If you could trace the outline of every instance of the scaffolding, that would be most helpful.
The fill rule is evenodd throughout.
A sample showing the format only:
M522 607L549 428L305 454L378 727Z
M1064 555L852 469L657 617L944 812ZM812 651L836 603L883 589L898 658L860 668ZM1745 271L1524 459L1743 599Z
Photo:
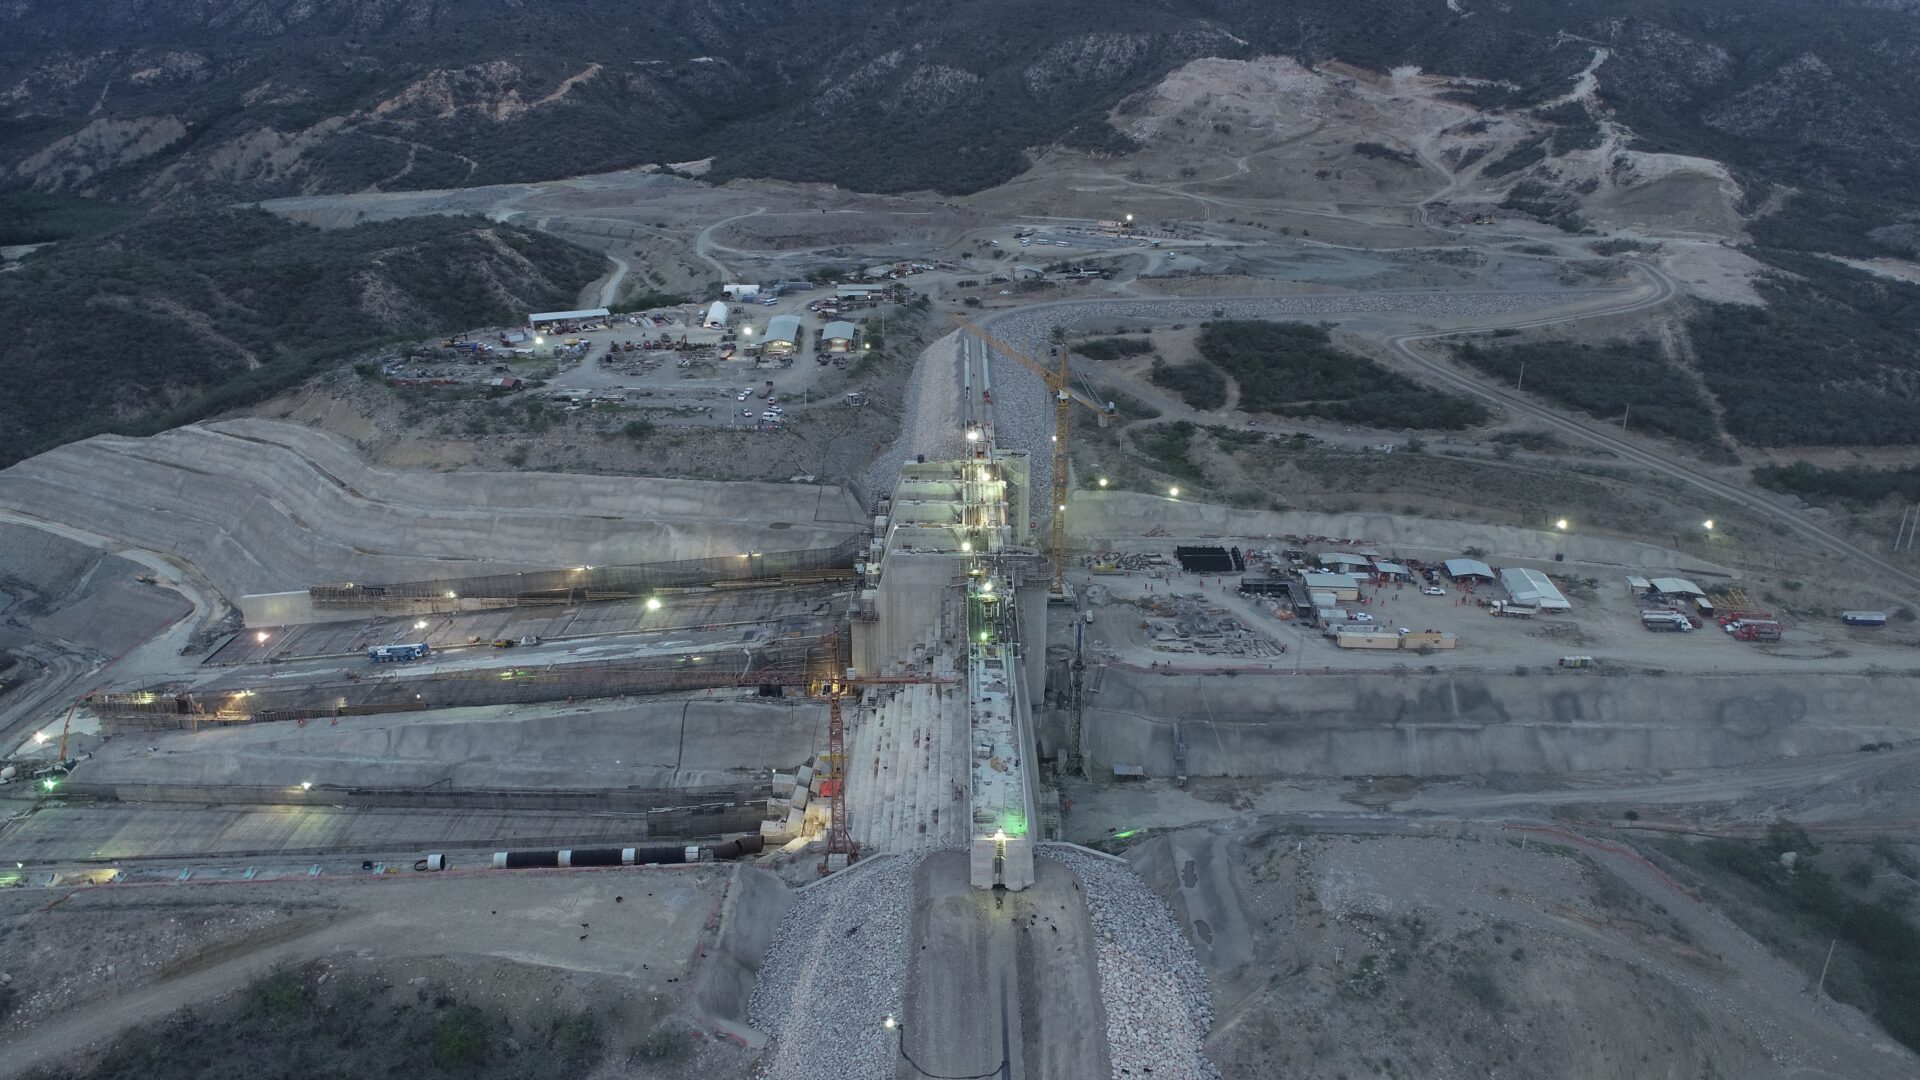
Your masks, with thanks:
M532 665L463 669L408 676L405 668L376 677L348 678L293 687L267 685L186 691L149 690L137 693L96 695L84 701L108 730L197 728L202 725L308 720L450 708L607 698L731 688L757 688L765 696L782 696L789 687L812 693L844 671L846 659L835 636L826 638L749 649L730 646L718 652L634 658L587 664Z

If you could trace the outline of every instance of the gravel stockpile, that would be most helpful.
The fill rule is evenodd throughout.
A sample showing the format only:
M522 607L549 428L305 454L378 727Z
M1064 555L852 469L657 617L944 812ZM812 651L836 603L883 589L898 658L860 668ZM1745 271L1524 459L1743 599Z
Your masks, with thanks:
M852 1080L894 1080L896 1059L894 1036L881 1025L886 1014L900 1012L907 970L906 946L913 906L913 877L921 855L877 857L797 894L767 952L748 1005L748 1022L772 1038L755 1075L761 1080L810 1080L827 1075Z
M1114 1077L1129 1080L1150 1075L1155 1080L1219 1080L1220 1072L1203 1052L1213 1015L1211 993L1206 975L1170 910L1129 866L1067 847L1046 845L1042 853L1068 867L1082 884L1096 938L1096 958L1107 1021L1110 1058Z

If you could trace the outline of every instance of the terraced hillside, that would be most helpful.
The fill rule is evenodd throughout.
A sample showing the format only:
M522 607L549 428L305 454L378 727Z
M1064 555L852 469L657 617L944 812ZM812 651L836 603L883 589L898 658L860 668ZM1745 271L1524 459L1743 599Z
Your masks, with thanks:
M843 488L550 474L434 473L370 468L339 438L276 421L242 420L180 428L146 440L100 435L0 471L0 507L79 528L140 548L176 555L194 564L229 598L337 581L399 581L577 565L607 565L835 546L860 529L863 511Z

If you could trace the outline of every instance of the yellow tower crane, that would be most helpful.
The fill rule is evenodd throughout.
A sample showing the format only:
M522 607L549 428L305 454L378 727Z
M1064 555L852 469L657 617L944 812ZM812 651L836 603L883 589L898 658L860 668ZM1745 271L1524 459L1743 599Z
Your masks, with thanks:
M1053 441L1052 492L1049 552L1053 564L1054 578L1051 595L1065 598L1065 528L1070 486L1069 434L1071 405L1076 401L1095 415L1102 428L1115 413L1113 404L1100 402L1072 388L1068 349L1063 345L1059 348L1058 367L1055 371L961 316L953 315L954 321L994 350L1022 364L1040 376L1048 385L1054 402L1055 430Z

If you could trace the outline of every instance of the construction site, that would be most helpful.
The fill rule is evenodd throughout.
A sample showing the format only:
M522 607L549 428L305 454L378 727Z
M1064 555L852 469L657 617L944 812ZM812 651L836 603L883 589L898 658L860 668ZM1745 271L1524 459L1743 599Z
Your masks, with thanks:
M1583 242L1492 211L1441 221L1412 177L1441 165L1352 153L1319 126L1260 149L1232 142L1230 179L1146 185L1108 161L1055 151L1019 180L961 203L618 173L592 201L568 185L285 199L270 209L320 224L474 208L610 244L616 275L523 332L581 333L555 378L586 401L511 469L471 437L394 406L410 366L144 437L98 434L0 470L0 861L0 1076L83 1076L273 1001L274 979L295 979L301 1015L334 1016L349 989L369 1017L489 1010L499 1054L562 1052L568 1016L598 1025L579 1075L722 1078L1759 1077L1871 1080L1920 1075L1908 948L1918 875L1919 573L1806 507L1759 493L1661 441L1577 418L1415 350L1430 337L1623 319L1693 294L1740 292L1731 249L1686 233L1669 252L1595 267ZM1211 320L1313 320L1406 375L1487 402L1498 445L1310 417L1189 406L1152 377ZM854 258L914 289L798 282L762 336L860 304L864 321L817 328L813 363L742 388L627 353L607 311L630 267L669 250L674 274L787 279ZM1261 93L1306 92L1453 132L1474 111L1409 73L1355 88L1286 63ZM573 446L600 395L684 406L683 442ZM1274 153L1304 185L1324 159L1382 176L1365 206L1259 192L1241 153ZM1202 61L1147 104L1139 161L1175 152L1154 125L1206 110ZM1037 244L1109 261L1048 281L990 261ZM902 357L855 390L840 362L892 320ZM748 320L692 302L673 317L727 371L721 340ZM1324 234L1309 244L1217 217L1220 207ZM1089 340L1122 333L1143 342L1128 361L1090 359ZM1143 437L1184 422L1179 453L1154 455ZM1450 262L1407 253L1409 239L1472 253ZM1443 193L1473 206L1464 164Z

